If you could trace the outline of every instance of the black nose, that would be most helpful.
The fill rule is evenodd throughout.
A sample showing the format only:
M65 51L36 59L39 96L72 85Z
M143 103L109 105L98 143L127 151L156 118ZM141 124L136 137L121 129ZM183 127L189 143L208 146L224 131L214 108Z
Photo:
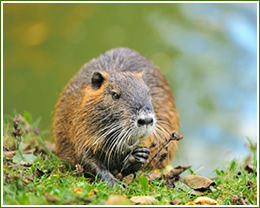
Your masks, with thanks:
M138 120L137 122L139 127L147 125L148 127L148 125L152 125L153 123L153 118L149 117L145 118L139 119Z

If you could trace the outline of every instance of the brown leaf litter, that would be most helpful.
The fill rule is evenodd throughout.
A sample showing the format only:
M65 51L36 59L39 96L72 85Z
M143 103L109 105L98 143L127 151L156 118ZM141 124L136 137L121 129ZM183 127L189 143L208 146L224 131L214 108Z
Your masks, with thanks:
M232 203L234 204L238 202L239 201L240 201L242 205L248 205L249 203L247 198L243 197L242 191L241 193L240 191L239 195L235 195L232 197L231 198Z
M75 166L76 170L73 171L73 175L78 176L78 177L82 175L83 175L84 171L84 169L80 164L76 164Z
M210 186L212 186L216 185L215 182L214 182L208 178L202 176L194 175L189 175L185 176L185 182L188 186L197 191L202 191L202 192L209 189Z
M60 201L60 198L56 196L50 194L46 192L44 192L44 195L48 202L55 203L58 201Z
M254 170L256 175L257 175L257 170L253 165L247 164L244 169L249 173L254 173Z
M145 205L149 204L147 205L154 203L158 202L157 201L154 197L150 196L134 196L129 199L135 204L138 205Z
M119 195L110 195L106 201L105 201L104 205L132 205L131 201L127 198L123 196Z

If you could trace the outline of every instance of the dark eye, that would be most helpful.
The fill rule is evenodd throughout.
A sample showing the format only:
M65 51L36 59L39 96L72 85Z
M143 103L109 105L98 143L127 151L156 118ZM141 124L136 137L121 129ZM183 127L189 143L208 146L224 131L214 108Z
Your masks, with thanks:
M119 95L115 92L113 92L112 95L113 100L116 100L114 101L119 100L120 96L121 95Z

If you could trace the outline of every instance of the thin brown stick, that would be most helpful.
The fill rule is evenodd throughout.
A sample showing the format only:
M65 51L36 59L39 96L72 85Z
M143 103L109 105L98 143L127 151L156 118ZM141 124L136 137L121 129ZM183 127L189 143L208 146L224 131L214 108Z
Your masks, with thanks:
M161 151L163 149L168 145L170 141L174 141L174 140L178 141L184 138L183 137L183 136L178 134L176 131L173 131L171 134L169 139L164 142L159 150L153 157L145 167L148 167L152 161L156 158Z

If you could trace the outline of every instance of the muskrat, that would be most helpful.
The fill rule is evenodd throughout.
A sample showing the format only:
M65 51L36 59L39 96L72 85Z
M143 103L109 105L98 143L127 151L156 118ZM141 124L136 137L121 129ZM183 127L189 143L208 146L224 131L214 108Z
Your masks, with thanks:
M139 170L145 163L148 164L148 168L162 168L166 166L173 157L176 146L176 141L170 142L158 155L158 150L160 146L167 138L173 130L178 131L179 125L179 118L174 99L171 90L164 77L155 65L136 51L126 48L117 48L109 51L85 64L75 76L70 81L65 87L60 96L56 105L54 120L54 137L56 141L56 153L61 159L71 163L73 165L79 164L84 168L85 172L95 176L112 186L116 184L124 184L116 179L115 175L119 172L124 176ZM155 159L148 161L156 155Z

